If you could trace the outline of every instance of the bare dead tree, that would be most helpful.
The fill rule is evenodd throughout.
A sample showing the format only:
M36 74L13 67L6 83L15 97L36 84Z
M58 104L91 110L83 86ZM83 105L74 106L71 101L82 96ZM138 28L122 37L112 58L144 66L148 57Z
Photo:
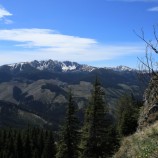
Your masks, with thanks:
M158 65L157 62L154 62L153 55L154 53L158 54L158 48L157 50L158 44L158 37L157 35L156 28L154 25L153 28L154 41L150 40L149 41L145 39L144 32L142 28L141 30L141 34L138 34L134 29L134 32L141 40L145 42L146 46L145 57L146 58L142 59L138 57L138 60L140 64L139 65L139 70L144 74L150 76L150 77L154 75L158 76L157 69L158 69Z
M145 48L144 57L142 58L138 57L138 61L139 65L138 66L139 70L137 74L139 81L139 85L140 91L144 91L144 89L148 84L150 80L153 76L157 76L153 78L155 79L158 79L158 63L156 61L156 57L154 57L158 55L158 35L156 31L156 27L154 25L153 28L153 40L147 40L144 33L143 29L142 28L140 33L138 33L134 30L135 35L142 40L145 44Z

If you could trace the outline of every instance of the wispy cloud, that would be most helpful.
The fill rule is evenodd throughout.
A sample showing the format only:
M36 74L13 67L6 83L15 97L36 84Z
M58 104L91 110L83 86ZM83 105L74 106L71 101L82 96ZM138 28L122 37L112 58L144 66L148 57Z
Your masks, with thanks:
M1 6L0 7L0 18L2 18L6 16L12 16L12 14L4 8Z
M79 48L84 48L96 43L97 43L95 40L87 38L83 38L72 36L65 35L57 33L53 30L47 29L38 29L34 28L32 29L18 29L4 30L0 30L0 40L14 41L19 42L18 46L29 47L29 48L34 47L41 47L60 48L72 48L73 50L74 46L76 48L81 47Z
M136 44L109 45L100 43L97 40L89 38L83 38L75 36L64 35L56 32L57 31L46 29L39 29L33 28L35 29L20 29L4 30L0 30L0 41L12 41L15 43L14 48L16 47L18 49L10 52L11 46L6 46L9 48L0 51L0 63L6 62L5 59L9 63L36 59L40 60L45 59L49 59L49 58L57 60L69 60L81 62L95 61L104 60L110 60L122 56L127 56L131 54L138 54L144 52L144 46L140 46ZM24 51L18 51L19 46Z
M148 11L157 12L158 12L158 7L151 7L153 8L149 8Z
M5 24L12 24L13 22L13 21L5 18L4 21Z
M5 17L12 16L12 14L3 7L1 5L0 7L0 20L4 22L6 24L10 24L13 22Z

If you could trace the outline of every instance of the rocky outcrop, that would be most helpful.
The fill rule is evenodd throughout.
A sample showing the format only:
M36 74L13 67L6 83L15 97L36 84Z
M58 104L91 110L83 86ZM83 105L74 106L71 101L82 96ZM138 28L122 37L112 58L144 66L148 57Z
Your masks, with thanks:
M144 157L151 158L157 158L158 152L158 126L158 75L152 77L144 94L144 105L142 108L139 120L139 124L137 132L134 133L134 134L124 138L123 139L121 143L120 149L115 154L113 157L116 158L146 158Z
M121 147L120 148L117 152L113 157L114 158L158 158L158 133L158 122L157 120L154 124L148 127L143 129L143 130L138 131L132 135L129 136L124 138L121 143Z
M156 75L154 76L153 76L149 83L148 87L145 92L144 95L144 106L143 106L141 114L139 120L139 125L138 129L143 129L141 128L146 127L151 124L153 124L157 119L158 121L158 76Z

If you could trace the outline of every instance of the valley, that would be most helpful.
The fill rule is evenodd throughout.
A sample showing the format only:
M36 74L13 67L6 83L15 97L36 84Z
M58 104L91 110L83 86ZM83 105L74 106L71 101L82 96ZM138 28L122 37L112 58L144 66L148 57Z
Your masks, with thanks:
M65 111L65 106L67 103L68 91L71 89L73 93L73 97L77 105L79 110L79 114L82 121L83 115L83 109L87 106L90 95L93 88L93 84L97 76L102 84L102 87L105 92L105 99L110 109L111 113L115 113L115 107L117 106L117 102L118 98L125 94L134 94L135 97L140 100L142 99L143 93L146 86L139 80L138 75L139 71L124 66L120 66L116 68L98 68L67 61L65 62L61 62L50 60L46 61L38 61L19 63L7 65L0 66L0 99L4 102L9 102L16 105L18 109L22 108L26 110L34 115L35 114L48 122L57 130L58 126L62 121L64 117ZM43 125L43 122L40 123Z

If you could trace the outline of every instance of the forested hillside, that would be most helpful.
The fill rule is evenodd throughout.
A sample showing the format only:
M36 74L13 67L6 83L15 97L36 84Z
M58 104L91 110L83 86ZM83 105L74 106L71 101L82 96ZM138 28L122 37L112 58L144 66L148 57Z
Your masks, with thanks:
M72 89L74 100L78 109L78 115L82 121L83 119L83 112L87 106L89 98L91 94L96 76L100 79L101 85L105 92L105 98L109 107L110 112L115 114L115 107L117 106L117 102L120 97L125 94L133 94L137 100L142 100L143 92L146 86L139 79L139 71L126 67L121 66L116 68L98 68L80 64L72 62L61 62L50 60L46 61L37 61L22 63L18 63L10 65L5 65L0 67L0 100L2 100L3 104L7 103L14 104L20 116L21 122L26 122L22 125L18 120L17 122L17 126L22 126L26 125L27 123L30 124L31 117L42 118L38 120L38 125L43 126L52 125L54 129L58 130L59 125L63 121L66 109L68 94L69 89ZM1 126L7 124L7 120L9 119L8 124L14 127L15 123L12 121L17 119L15 115L11 115L13 119L10 119L5 114L1 123Z
M103 87L101 86L100 81L96 77L90 96L88 103L83 112L83 122L79 115L78 111L79 109L75 101L75 98L70 88L67 100L68 100L65 106L66 111L63 122L60 127L57 131L42 118L38 117L38 123L32 124L37 116L32 117L32 121L27 127L23 124L25 126L18 126L19 129L9 128L9 124L4 127L0 129L0 135L1 145L6 144L0 149L2 149L0 153L3 158L13 157L14 158L24 157L29 155L30 158L38 157L39 158L48 158L52 157L61 158L89 158L110 157L118 150L120 142L123 136L127 136L135 132L138 125L137 122L140 107L142 104L131 94L126 94L119 99L115 116L111 114L108 103L106 99L106 94ZM9 102L6 106L2 101L1 115L9 115L10 123L12 115L18 117L20 110L14 104L10 105ZM24 116L20 118L20 124L24 117L26 121L31 120L30 115L23 111ZM43 121L43 123L46 123L41 126ZM38 128L33 127L37 126ZM8 110L7 105L9 108Z

